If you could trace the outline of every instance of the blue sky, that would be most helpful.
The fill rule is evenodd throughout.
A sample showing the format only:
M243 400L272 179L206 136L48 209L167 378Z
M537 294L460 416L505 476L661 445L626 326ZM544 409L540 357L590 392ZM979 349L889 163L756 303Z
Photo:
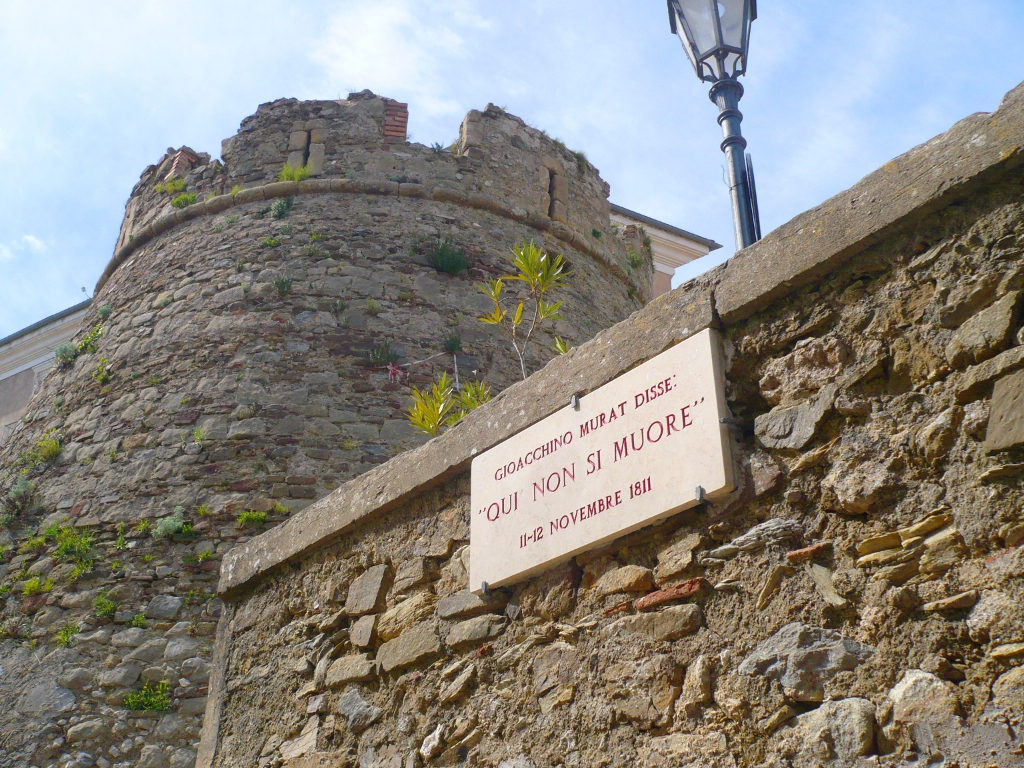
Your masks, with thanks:
M612 201L712 238L726 247L686 269L688 277L732 255L733 237L715 110L668 27L664 0L303 0L75 2L4 0L0 40L0 298L0 338L80 300L92 288L110 256L128 194L144 168L171 146L187 145L214 154L258 104L281 97L338 98L363 88L410 103L410 133L415 141L449 143L466 111L494 102L586 153L612 186ZM762 0L753 31L742 126L755 162L763 230L769 231L972 112L994 110L1003 94L1024 79L1024 6L1020 0L856 0Z

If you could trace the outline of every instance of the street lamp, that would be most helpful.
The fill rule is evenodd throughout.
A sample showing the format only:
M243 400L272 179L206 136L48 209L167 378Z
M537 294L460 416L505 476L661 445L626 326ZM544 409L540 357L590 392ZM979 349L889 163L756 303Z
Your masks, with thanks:
M752 164L749 154L744 155L746 144L740 129L742 115L737 107L744 90L736 78L745 73L751 23L756 17L756 0L667 0L671 29L681 40L683 47L701 81L712 83L708 97L720 108L718 122L722 126L724 137L721 147L727 158L737 248L745 248L760 239L760 227Z

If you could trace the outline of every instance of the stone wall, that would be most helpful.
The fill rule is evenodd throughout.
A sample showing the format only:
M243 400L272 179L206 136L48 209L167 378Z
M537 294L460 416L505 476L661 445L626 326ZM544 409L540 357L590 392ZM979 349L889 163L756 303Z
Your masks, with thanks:
M713 272L665 295L471 414L458 428L353 480L279 527L233 550L223 561L219 589L227 607L219 622L199 766L350 766L392 768L461 764L521 768L547 766L775 766L1024 765L1024 666L1024 438L1022 409L1024 250L1024 87L1017 88L994 114L971 117L775 232ZM477 454L672 345L709 326L724 335L738 487L734 494L580 556L532 580L479 597L468 593L469 461Z
M607 216L607 188L595 171L521 121L493 108L467 118L480 129L451 151L402 142L397 104L363 92L344 102L281 101L262 106L223 147L224 164L185 147L145 170L128 203L119 243L74 342L100 327L103 331L72 365L54 370L30 402L25 418L0 456L0 495L6 514L0 533L0 599L2 606L1 665L0 766L97 765L186 768L193 764L206 697L214 629L223 604L214 596L221 560L232 547L281 522L351 478L424 441L405 420L410 384L425 386L455 363L442 344L459 336L458 368L462 379L480 378L496 393L521 376L504 339L476 318L490 307L476 284L506 271L511 247L527 239L566 257L574 274L559 293L565 318L540 335L527 363L534 369L550 358L556 333L576 346L637 310L650 296L650 264L631 270L626 253L642 245L615 237ZM447 275L427 265L427 247L437 236L450 237L471 259L468 274ZM169 711L126 710L125 696L166 680ZM559 221L538 181L544 162L560 170L566 215ZM275 181L288 160L308 162L315 176L299 183ZM395 355L399 378L378 357L382 349ZM179 194L194 194L196 202L178 209L171 204ZM59 456L46 453L49 439L61 441Z

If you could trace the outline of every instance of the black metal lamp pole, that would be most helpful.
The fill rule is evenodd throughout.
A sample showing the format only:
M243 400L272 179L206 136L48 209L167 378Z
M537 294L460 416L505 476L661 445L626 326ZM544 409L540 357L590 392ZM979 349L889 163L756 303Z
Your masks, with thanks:
M741 133L742 115L737 106L744 90L737 77L745 72L751 22L756 18L756 0L667 0L672 32L678 35L700 80L713 83L708 97L719 107L718 123L722 126L724 138L720 147L726 156L737 248L745 248L760 239L760 227L752 163L749 153L745 154L746 142Z

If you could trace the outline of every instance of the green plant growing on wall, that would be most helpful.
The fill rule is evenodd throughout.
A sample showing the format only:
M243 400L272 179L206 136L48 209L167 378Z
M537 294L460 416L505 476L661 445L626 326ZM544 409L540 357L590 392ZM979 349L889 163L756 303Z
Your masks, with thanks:
M571 346L560 337L556 337L553 346L554 351L559 355L567 354L571 350Z
M641 268L644 262L642 256L633 250L627 252L627 261L631 269L637 270Z
M58 646L63 648L67 648L71 647L74 638L79 632L79 628L74 623L66 623L60 628L56 634L55 641Z
M562 319L558 312L562 302L549 302L544 298L550 291L563 286L568 277L561 254L553 258L530 242L521 244L512 249L515 256L510 262L516 271L506 277L493 279L482 285L481 290L494 304L493 312L479 318L481 322L500 328L507 337L520 364L523 379L527 379L526 356L534 335L545 322ZM505 280L520 283L527 289L525 298L510 297L515 309L506 310L503 304L509 301L504 292ZM527 309L527 304L532 304L532 309Z
M294 167L286 163L278 177L278 181L286 181L299 182L308 178L311 174L311 167L308 163L302 166Z
M24 474L19 474L11 486L0 499L0 508L12 518L25 515L34 509L37 499L37 493L36 484Z
M53 579L48 578L44 581L37 575L26 581L23 586L22 593L24 597L29 597L41 594L49 593L52 589L54 585Z
M426 390L412 389L413 404L407 412L407 418L415 429L432 437L437 436L444 427L450 427L456 424L470 412L492 398L484 382L470 381L457 390L447 372L443 372L431 388Z
M115 613L117 609L117 603L107 595L106 591L101 591L96 597L93 602L93 606L96 616L101 618L112 617Z
M280 239L273 237L267 237L259 242L258 247L263 248L274 248L279 247L281 243Z
M259 527L265 525L267 517L267 513L262 511L256 511L248 510L240 513L237 518L236 522L241 528L250 527Z
M593 228L591 233L593 238L598 239L600 239L603 233L599 230L595 228Z
M427 251L427 260L430 266L439 272L452 275L458 275L467 270L469 266L469 261L463 250L456 247L451 236L436 238Z
M369 362L375 365L388 365L397 361L400 356L391 346L389 341L384 340L369 351L367 355Z
M335 314L340 314L344 312L348 307L347 301L339 300L335 300L332 304L332 309Z
M175 195L185 190L186 184L184 179L180 178L173 178L174 179L155 185L155 190L159 193L165 193L169 195Z
M196 193L188 192L177 196L171 201L171 205L176 208L182 209L196 203L197 201Z
M92 373L92 378L101 386L105 385L111 380L111 375L107 367L108 362L105 358L101 358Z
M312 230L309 234L309 241L312 243L319 242L325 240L325 236L317 230Z
M19 467L31 469L44 464L49 465L58 459L62 451L63 437L54 429L47 430L36 442L33 447L20 454L16 463Z
M63 368L71 367L78 355L78 351L76 346L67 342L63 342L54 347L54 356L58 363Z
M439 435L453 407L452 393L454 388L453 383L445 371L429 389L421 390L414 387L412 391L413 403L407 413L407 418L415 429L432 437Z
M93 535L88 531L79 531L72 527L54 523L46 529L45 534L48 538L54 538L56 548L52 557L65 562L73 562L91 566L92 562L90 558L93 545Z
M147 624L145 616L143 613L137 613L125 625L132 628L145 628Z
M492 399L491 395L487 386L483 381L471 381L464 383L461 388L454 393L454 402L452 411L446 420L446 426L453 426L474 410Z
M229 191L229 195L233 198L240 192L241 192L243 188L240 184L234 184Z
M155 687L151 687L149 682L145 682L140 690L127 694L124 699L123 704L126 709L134 711L164 711L170 709L171 701L169 690L169 682L161 681Z
M380 314L382 308L379 303L372 298L367 300L365 309L366 313L374 317Z
M98 351L98 342L103 333L103 328L102 324L97 324L80 340L76 347L77 354L79 355L87 353L92 354Z
M582 151L574 151L573 154L577 163L577 166L580 173L584 173L590 169L590 164L586 154Z
M112 309L109 304L105 304L100 306L98 310L98 316L101 320L105 320L111 315Z
M273 218L280 220L285 218L288 214L294 203L294 196L285 196L287 197L277 199L272 203L270 212Z
M278 277L273 280L273 283L275 290L280 298L285 298L292 293L293 285L293 278L287 277Z
M159 540L170 537L181 532L185 523L183 515L183 510L176 508L172 514L160 519L152 532L152 537Z

